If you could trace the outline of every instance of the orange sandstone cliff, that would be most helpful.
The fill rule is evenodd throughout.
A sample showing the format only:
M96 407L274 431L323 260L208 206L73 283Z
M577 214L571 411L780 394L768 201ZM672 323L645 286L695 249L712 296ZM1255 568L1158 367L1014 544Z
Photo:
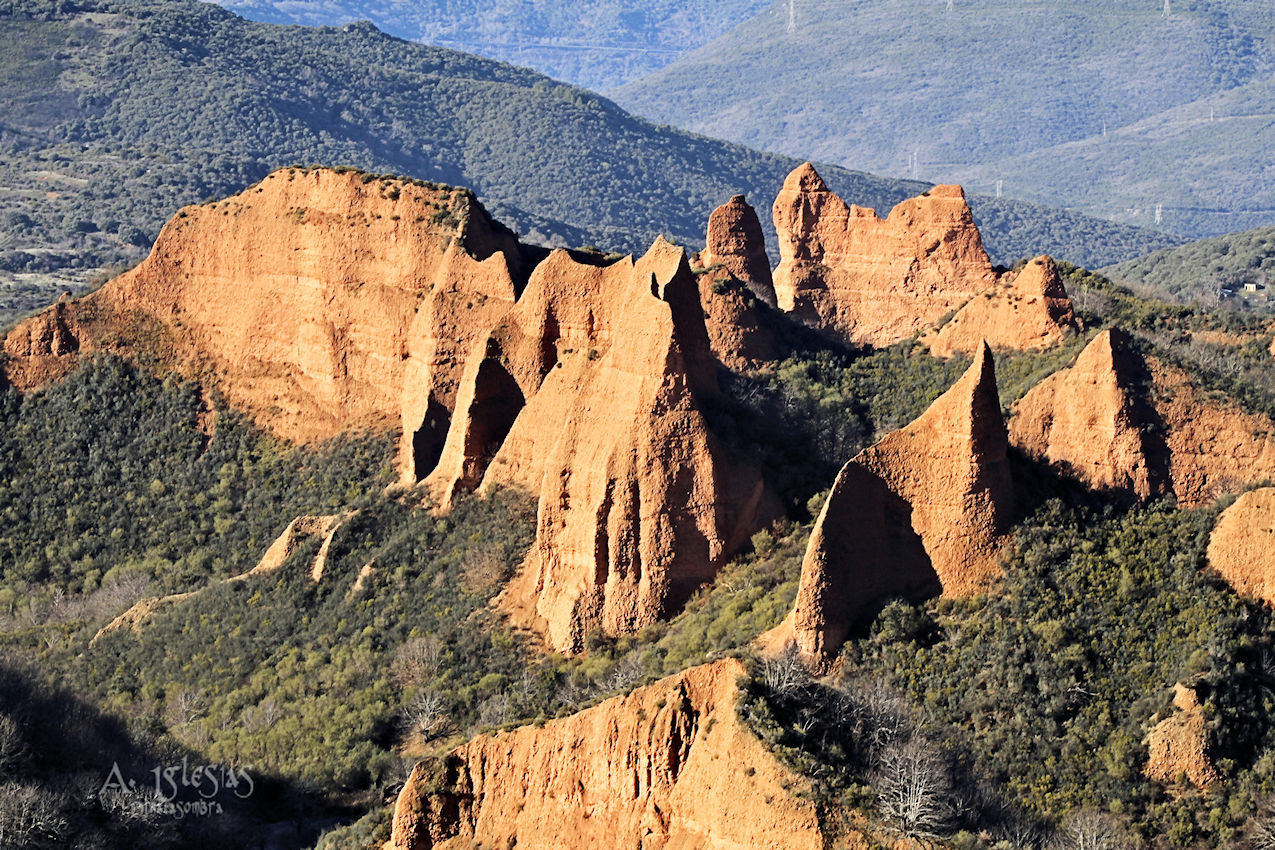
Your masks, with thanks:
M694 668L566 718L477 738L451 752L442 765L418 765L400 793L395 810L391 843L395 850L476 847L560 848L569 847L632 847L644 850L739 850L816 850L827 846L807 782L778 764L763 743L736 717L737 679L744 671L739 661L729 660Z
M59 304L13 330L4 342L9 377L21 390L35 388L67 372L81 355L100 350L140 354L213 382L233 406L248 413L259 424L293 440L321 439L349 429L391 426L399 413L406 359L422 331L411 332L421 306L445 302L449 317L475 309L488 300L512 302L519 251L513 236L493 223L468 192L347 172L291 169L275 172L256 186L221 202L185 208L165 226L145 262L82 300ZM445 365L450 352L418 345Z
M938 186L916 198L899 203L884 221L873 210L849 205L832 192L808 162L790 173L773 205L774 224L778 233L781 262L773 276L779 307L849 343L884 346L913 335L996 284L996 275L960 186Z
M1009 425L1012 442L1031 456L1050 463L1094 489L1125 493L1140 500L1172 494L1182 506L1199 506L1251 483L1275 479L1275 425L1267 417L1244 412L1233 401L1206 393L1182 370L1141 352L1127 333L1114 328L1099 335L1081 352L1074 365L1045 379L1018 401Z
M825 662L836 653L851 628L872 616L892 597L960 596L980 592L1000 573L998 561L1014 504L1007 457L1007 434L1000 407L992 355L985 344L966 373L915 421L860 453L842 469L814 527L804 560L795 607L786 626L805 657Z
M716 390L713 366L696 281L682 251L660 240L637 262L627 258L605 267L583 265L557 251L537 268L514 308L469 352L455 410L438 464L425 481L444 505L461 490L511 485L539 494L537 538L518 576L499 599L518 623L543 632L555 649L579 652L588 633L628 634L673 612L770 516L771 504L759 474L729 459L700 412L700 399Z
M1244 493L1221 514L1209 540L1207 555L1209 565L1242 596L1259 599L1269 606L1275 606L1275 488L1268 487Z
M997 349L1027 350L1048 348L1080 330L1072 305L1053 260L1045 255L1029 262L1017 273L1006 273L998 286L974 298L964 306L927 341L934 356L949 357L958 352L974 353L983 342Z

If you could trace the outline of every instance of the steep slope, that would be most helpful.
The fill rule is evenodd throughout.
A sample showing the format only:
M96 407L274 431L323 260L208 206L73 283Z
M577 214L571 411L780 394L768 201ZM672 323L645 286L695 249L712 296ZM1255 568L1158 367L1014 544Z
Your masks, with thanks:
M873 616L891 597L922 598L934 595L965 596L981 591L999 572L998 561L1014 503L1006 455L1007 441L990 350L984 345L965 375L916 420L860 453L842 469L815 524L803 563L797 600L783 632L791 633L803 655L822 662L834 657L852 627Z
M827 847L815 805L801 794L808 784L784 768L736 715L737 680L745 671L738 661L730 660L692 669L568 717L475 739L451 752L440 764L418 764L400 793L395 809L392 843L395 850L484 846L543 848L638 846L645 850L758 848L803 850Z
M947 357L957 352L975 353L984 342L993 347L1023 350L1048 348L1079 332L1080 327L1054 261L1045 255L1029 262L1017 273L1007 273L1001 277L999 286L973 298L936 332L925 339L935 356Z
M700 46L767 7L767 0L698 0L694 3L650 0L634 3L600 0L585 2L509 2L489 4L466 0L450 0L444 3L356 0L336 0L302 4L285 0L214 0L220 4L252 20L286 24L337 25L365 19L395 36L476 54L532 68L558 79L596 89L617 85L663 67L686 52Z
M515 293L511 270L521 263L518 245L508 231L493 223L468 192L412 182L379 180L354 172L282 170L239 195L217 203L183 209L165 228L147 261L81 301L61 303L10 333L4 342L9 379L21 389L37 387L66 372L77 360L96 350L118 351L156 360L192 374L209 376L233 406L249 413L257 423L293 440L322 439L350 429L389 426L398 412L411 330L418 307L437 290L463 315L489 299L512 304Z
M966 0L949 5L921 0L855 0L835 5L797 0L768 10L659 72L610 92L619 103L641 115L748 145L891 174L906 174L993 191L1000 179L1010 197L1081 203L1083 210L1190 235L1211 235L1260 223L1240 224L1235 211L1251 207L1269 222L1271 181L1261 166L1271 143L1269 81L1275 66L1275 12L1268 6L1232 0L1171 5L1130 0L1077 2ZM1249 115L1243 128L1177 126L1177 121L1207 122L1215 98L1223 115ZM1179 178L1178 162L1191 162L1190 177ZM1245 83L1256 86L1252 93L1229 95ZM1156 223L1155 204L1170 208Z
M808 162L790 173L774 203L773 214L782 260L774 275L779 308L850 343L885 346L910 336L995 284L996 276L960 187L939 186L895 206L886 219L880 219L873 210L847 204L832 191Z
M1275 489L1267 487L1242 494L1235 502L1222 513L1210 537L1207 553L1209 566L1225 579L1241 596L1257 598L1268 605L1275 606L1275 549L1272 545L1275 534Z
M796 162L638 120L597 96L513 66L394 39L363 23L335 29L287 28L245 21L218 7L189 0L90 0L53 6L38 0L11 0L0 22L0 41L7 46L0 76L0 98L8 105L0 135L6 150L0 169L0 271L7 275L60 273L135 261L165 220L183 205L234 192L281 166L302 163L342 164L471 187L495 215L535 242L640 251L663 232L691 246L699 243L706 213L736 192L769 198ZM1068 213L982 199L974 204L996 258L1004 263L1043 251L1094 267L1172 244L1146 232L1120 228ZM839 191L883 209L916 192L916 185L827 168L824 174ZM57 282L10 278L32 288L11 300L13 311L54 300Z
M1114 328L1095 337L1070 368L1059 371L1032 389L1016 404L1009 426L1011 441L1029 455L1052 464L1091 487L1140 500L1172 494L1182 506L1200 506L1247 485L1275 478L1275 425L1265 416L1244 412L1232 401L1209 394L1181 369L1142 353L1127 334Z
M676 610L766 518L765 490L758 474L733 462L710 432L697 399L716 390L697 282L682 251L659 240L636 264L629 257L605 267L582 265L560 250L537 267L516 306L469 353L454 415L438 464L425 481L445 505L457 491L511 485L539 494L537 539L519 576L501 598L518 622L541 630L557 650L580 651L589 633L630 634Z

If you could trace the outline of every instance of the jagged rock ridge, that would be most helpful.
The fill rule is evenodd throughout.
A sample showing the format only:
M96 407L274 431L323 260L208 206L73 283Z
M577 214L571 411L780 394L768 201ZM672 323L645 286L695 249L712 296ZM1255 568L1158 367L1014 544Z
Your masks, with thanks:
M697 398L715 392L714 369L696 281L681 250L659 241L641 260L624 259L605 267L582 265L560 250L537 267L517 304L470 352L457 398L457 407L438 464L425 481L445 504L460 490L513 485L539 494L537 538L518 577L499 599L515 620L545 633L555 648L578 652L590 631L629 634L677 609L766 518L769 503L759 474L732 461L709 431Z
M996 284L996 275L959 186L937 186L919 197L900 202L883 221L873 210L847 204L831 192L809 162L790 173L774 203L773 213L782 261L773 274L779 308L850 343L883 347L920 331Z
M442 765L418 765L398 797L391 844L397 850L483 846L542 848L635 846L648 850L734 850L745 847L761 850L820 850L826 846L815 804L802 796L808 783L778 764L768 749L736 716L737 680L745 671L739 661L729 660L694 668L566 718L477 738L452 751Z

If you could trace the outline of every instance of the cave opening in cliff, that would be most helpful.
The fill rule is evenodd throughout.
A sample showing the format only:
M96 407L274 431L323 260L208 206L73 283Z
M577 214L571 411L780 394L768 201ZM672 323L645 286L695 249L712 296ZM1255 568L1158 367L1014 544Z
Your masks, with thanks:
M441 457L451 421L450 411L431 396L420 428L413 434L412 443L413 470L416 481L421 481L433 472Z
M489 354L480 365L475 382L474 398L468 414L468 426L464 446L465 470L460 484L467 488L477 487L490 462L504 441L525 404L524 395L517 382L497 357Z

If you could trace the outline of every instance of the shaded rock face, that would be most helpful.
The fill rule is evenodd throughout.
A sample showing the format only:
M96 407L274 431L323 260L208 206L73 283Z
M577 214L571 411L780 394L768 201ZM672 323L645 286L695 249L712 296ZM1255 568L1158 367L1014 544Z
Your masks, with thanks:
M1016 406L1009 425L1011 441L1033 457L1047 461L1094 489L1119 493L1143 500L1168 493L1171 487L1165 445L1153 432L1163 430L1155 411L1146 400L1151 382L1150 372L1127 333L1115 328L1099 334L1081 353L1072 367L1050 376L1028 392Z
M1079 332L1080 327L1054 261L1047 255L1031 261L1017 273L1003 276L999 285L968 302L928 340L932 354L948 358L957 352L974 353L983 342L997 349L1027 350L1048 348Z
M790 173L772 208L782 262L773 274L778 307L848 343L886 346L919 332L997 283L995 272L959 186L938 186L919 197L899 203L884 221L873 210L848 205L831 191L808 162Z
M767 848L826 848L814 803L802 797L809 785L782 766L736 716L737 679L744 671L738 661L730 660L689 670L563 719L474 739L453 751L441 764L416 766L396 803L391 844L397 850L483 846L531 848L636 847L645 850Z
M14 330L5 341L10 377L20 389L31 389L71 368L78 356L98 349L142 354L214 382L233 406L248 413L258 424L294 441L322 439L350 429L392 426L399 412L405 362L413 344L410 332L421 307L440 300L451 306L447 316L463 327L463 314L488 300L513 301L514 287L509 265L520 256L512 236L493 225L468 192L322 170L277 172L239 195L217 203L186 208L164 227L150 256L142 264L82 300L56 306ZM438 397L445 401L450 385L440 377Z
M706 236L706 246L699 256L700 264L706 268L719 264L731 275L745 284L755 296L771 306L776 306L776 298L769 261L765 248L763 231L754 208L747 203L743 195L735 195L725 204L715 209L710 216Z
M772 309L760 303L752 291L730 273L720 268L698 275L698 287L706 328L713 357L726 368L739 373L759 369L782 358L782 347L771 329L763 320L762 311Z
M823 663L835 655L851 628L876 614L891 597L920 598L935 595L964 596L982 591L1000 573L999 560L1013 507L1013 495L1007 458L1007 433L1001 414L991 351L984 345L966 373L919 418L860 453L842 469L817 521L804 560L796 603L791 618L792 634L804 656Z
M1208 789L1222 780L1208 752L1206 718L1195 688L1180 683L1175 685L1174 707L1176 711L1153 727L1147 738L1148 760L1143 772L1149 778L1167 785L1177 785L1184 780L1199 789Z
M1210 537L1207 553L1208 564L1242 596L1259 599L1269 606L1275 606L1275 488L1267 487L1242 494L1235 502L1222 513Z
M606 267L584 266L558 251L537 267L518 302L468 356L440 461L425 481L443 505L466 489L511 485L539 494L537 538L518 576L498 600L518 623L541 631L555 649L579 652L588 633L629 634L677 609L768 516L770 502L758 473L734 464L707 428L698 400L714 390L713 366L696 281L681 250L660 241L638 262L625 259Z
M1246 413L1230 400L1210 398L1184 371L1142 354L1125 332L1114 328L1095 337L1072 366L1045 379L1020 400L1010 421L1011 440L1029 455L1057 466L1060 470L1095 489L1128 495L1140 501L1171 494L1183 507L1199 506L1250 484L1275 478L1275 425L1267 417Z

